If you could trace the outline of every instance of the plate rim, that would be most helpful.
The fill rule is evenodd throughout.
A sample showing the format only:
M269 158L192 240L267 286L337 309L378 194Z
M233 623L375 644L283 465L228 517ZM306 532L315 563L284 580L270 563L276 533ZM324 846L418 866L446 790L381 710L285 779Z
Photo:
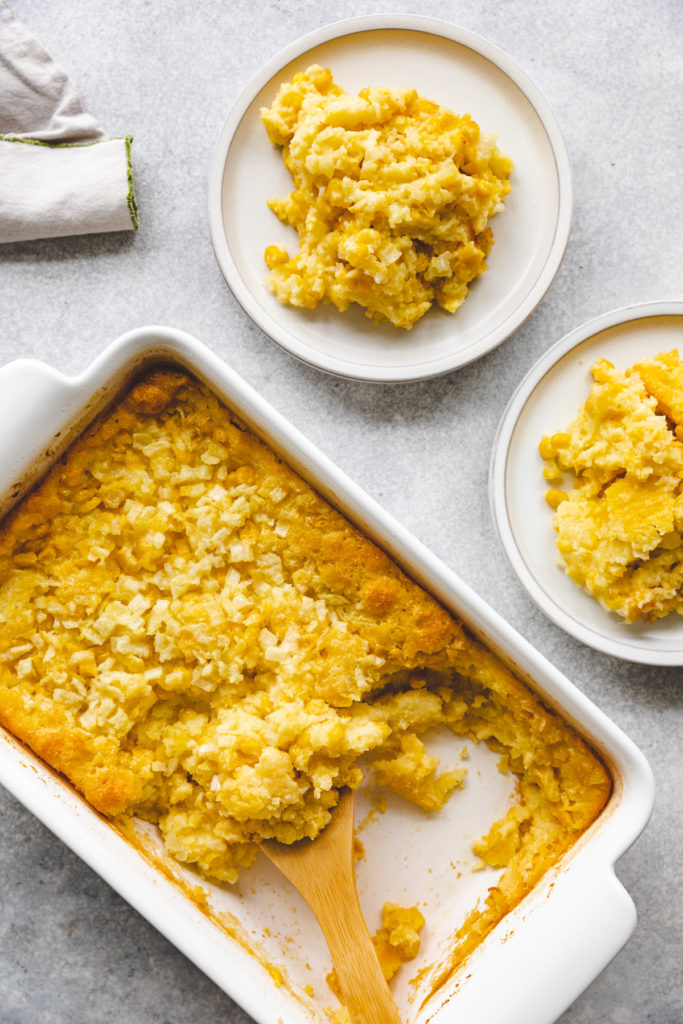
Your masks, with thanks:
M561 266L570 237L573 203L570 161L558 120L541 90L517 62L498 46L475 32L437 18L408 14L377 14L334 21L295 40L278 52L249 79L228 114L215 144L209 172L208 217L211 243L218 266L235 299L248 317L275 344L307 365L337 377L374 383L407 383L438 377L469 364L502 344L528 319L544 298ZM450 353L433 360L413 363L410 367L393 366L372 368L332 355L315 355L315 349L287 329L280 326L258 301L244 281L232 256L223 224L222 196L225 165L234 136L248 108L260 90L286 65L315 47L348 35L382 30L412 31L440 37L466 47L491 62L518 87L536 114L548 140L556 169L558 201L554 234L546 260L515 310L507 315L498 326L473 343L462 353Z
M509 564L528 595L542 612L565 632L599 652L633 663L667 667L683 666L683 644L680 650L668 651L653 649L648 646L605 637L594 629L568 613L542 585L528 567L511 524L507 506L506 473L511 441L518 422L528 402L547 374L559 361L580 345L607 329L654 317L683 317L683 299L662 299L635 303L619 307L587 320L571 330L549 348L528 371L511 396L502 415L494 438L489 473L489 501L497 537Z

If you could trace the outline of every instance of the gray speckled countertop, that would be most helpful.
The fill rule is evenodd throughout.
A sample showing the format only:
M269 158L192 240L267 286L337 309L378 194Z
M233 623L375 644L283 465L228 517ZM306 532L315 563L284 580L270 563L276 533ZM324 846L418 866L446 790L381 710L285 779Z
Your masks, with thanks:
M626 948L562 1017L562 1024L679 1024L683 1017L681 925L682 670L641 667L602 656L561 633L531 602L506 563L493 531L487 491L487 473L494 432L510 393L542 352L574 326L613 307L660 298L683 298L683 136L680 115L683 75L680 44L683 16L680 1L530 0L425 0L418 6L377 1L372 10L430 14L478 32L503 48L532 76L555 110L569 149L575 194L573 230L563 266L541 306L504 345L471 366L431 382L396 386L373 386L338 380L301 365L270 342L245 316L226 287L212 255L206 217L207 172L213 145L228 110L251 75L286 43L322 24L370 11L360 0L262 0L261 4L131 0L123 6L99 0L73 0L51 5L14 0L13 10L73 76L89 109L112 134L133 133L140 233L84 237L0 246L0 362L31 355L75 373L116 336L135 325L164 323L186 329L217 351L253 386L452 567L616 721L642 747L654 770L659 792L652 822L616 869L639 909L638 929ZM0 1023L5 1024L247 1022L247 1016L4 790L0 794Z

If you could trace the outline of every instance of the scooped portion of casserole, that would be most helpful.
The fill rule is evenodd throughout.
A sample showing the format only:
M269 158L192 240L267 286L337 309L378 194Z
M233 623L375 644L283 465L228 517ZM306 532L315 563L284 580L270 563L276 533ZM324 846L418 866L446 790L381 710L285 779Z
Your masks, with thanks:
M275 837L286 844L324 829L342 786L358 787L365 772L430 813L467 782L462 765L444 770L429 752L429 730L439 726L492 747L518 782L518 801L474 848L486 864L507 868L462 941L475 944L596 818L610 794L610 774L588 745L386 555L285 464L203 385L175 369L151 369L69 449L34 491L5 519L0 531L0 722L73 783L96 809L120 823L133 814L158 824L170 854L215 881L230 883L255 859L260 839Z
M497 148L495 136L483 131L468 114L458 114L418 94L415 89L364 88L354 97L335 83L330 69L314 64L281 85L270 106L260 111L270 141L279 147L295 188L286 199L272 199L268 204L281 221L297 229L300 249L292 258L280 245L268 245L263 256L270 271L266 284L282 303L310 310L327 301L342 311L357 302L371 319L409 330L435 304L454 314L466 299L472 282L487 270L486 260L495 242L489 222L503 207L513 167L512 160Z
M676 349L641 361L622 372L605 359L598 359L591 369L594 385L576 417L563 431L544 437L540 445L545 478L558 484L566 473L573 483L568 492L553 486L546 494L546 501L556 510L552 522L557 533L558 563L572 580L627 623L658 620L673 612L683 615L683 364Z

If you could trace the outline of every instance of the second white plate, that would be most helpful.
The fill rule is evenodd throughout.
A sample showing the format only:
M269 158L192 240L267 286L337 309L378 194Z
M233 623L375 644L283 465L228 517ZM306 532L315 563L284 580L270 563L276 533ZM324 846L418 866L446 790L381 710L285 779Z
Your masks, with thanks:
M618 309L584 324L553 346L527 375L512 398L503 417L494 446L490 481L493 513L501 542L513 568L531 597L548 616L571 635L598 650L623 659L646 664L683 665L683 617L673 614L652 623L625 624L617 615L605 611L598 602L576 585L556 564L556 536L552 524L552 512L543 498L549 485L542 476L543 464L537 445L545 435L561 430L575 417L591 389L590 366L603 356L622 371L641 359L675 348L683 349L683 302L658 302Z
M213 245L221 270L240 305L268 336L303 361L341 376L374 381L408 381L439 375L476 359L506 339L527 318L541 300L561 263L569 232L571 207L570 171L565 147L553 114L537 88L507 55L475 34L425 17L393 15L352 19L323 28L294 43L275 58L249 83L226 121L215 152L210 176L209 219ZM260 119L260 108L271 103L280 84L315 62L331 68L337 82L351 94L369 85L414 89L456 112L470 113L484 131L497 135L500 148L511 156L515 165L505 209L492 220L495 241L487 272L475 282L465 303L454 316L434 308L409 333L389 325L376 326L357 305L342 313L326 303L311 311L283 306L266 288L265 246L278 243L293 252L299 247L295 230L280 223L266 204L270 197L286 197L293 187L279 150L270 143Z

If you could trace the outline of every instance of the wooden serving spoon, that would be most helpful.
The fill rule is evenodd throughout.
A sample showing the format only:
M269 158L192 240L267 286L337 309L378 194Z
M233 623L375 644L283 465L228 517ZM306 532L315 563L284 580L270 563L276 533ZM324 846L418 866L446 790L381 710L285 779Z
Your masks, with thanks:
M356 888L353 855L354 796L351 790L345 789L333 813L331 823L313 840L304 839L290 845L267 840L261 844L261 849L300 893L313 912L326 939L337 975L343 999L353 1024L401 1024L398 1010L391 996L361 911Z

